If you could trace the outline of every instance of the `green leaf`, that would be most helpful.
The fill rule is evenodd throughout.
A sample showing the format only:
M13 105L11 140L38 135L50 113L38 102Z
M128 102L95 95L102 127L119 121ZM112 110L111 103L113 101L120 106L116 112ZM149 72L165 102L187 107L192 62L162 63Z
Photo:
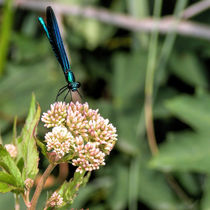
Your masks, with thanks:
M155 100L154 113L154 118L161 118L159 119L163 118L167 118L171 117L171 115L170 110L166 108L165 103L165 101L167 101L173 97L177 96L177 91L175 89L169 88L164 88L160 90Z
M106 177L102 176L104 177L97 178L90 182L86 187L82 188L80 188L78 196L75 199L73 203L70 207L73 208L82 209L89 200L96 197L96 193L99 197L101 195L98 195L101 191L105 191L109 189L112 184L113 183L111 178L107 176ZM114 195L113 194L109 193L110 197Z
M46 39L38 40L31 38L34 36L29 36L25 33L13 33L12 40L15 43L16 47L16 53L14 59L16 61L24 62L26 64L25 62L28 61L30 62L36 60L34 59L40 58L44 56L46 59L46 54L49 53L49 52L46 46L47 46L47 41ZM31 20L30 25L38 24L34 21L32 21ZM35 26L33 30L37 28ZM30 51L28 49L34 49ZM34 17L35 16L31 17L34 18Z
M139 152L139 139L135 136L136 132L137 126L138 121L137 114L140 116L140 112L139 111L135 110L134 112L134 110L127 113L126 112L123 116L122 114L118 117L117 122L118 128L117 126L118 133L120 136L124 136L123 137L118 143L117 141L117 146L125 153L131 155L137 155ZM139 112L139 115L138 113Z
M124 209L127 204L128 200L129 184L128 182L129 178L129 173L128 168L121 164L117 165L116 164L113 168L115 172L115 176L113 178L110 183L111 185L111 190L109 194L108 201L109 206L110 206L114 209L118 210L120 209Z
M63 85L64 79L63 74L59 71L57 62L52 53L52 60L45 55L40 56L38 53L33 60L29 62L21 61L20 63L12 62L7 63L6 68L6 73L3 80L1 81L0 96L1 100L0 101L1 112L6 116L12 119L17 115L19 119L26 118L27 114L26 104L30 103L32 91L36 93L36 96L41 105L44 110L47 110L49 106L49 101L53 102L58 89ZM9 126L9 120L0 120L0 125L2 131ZM50 52L48 48L43 46L39 49L47 49L48 54ZM46 41L46 46L50 47L47 39ZM11 88L14 84L18 84L15 88ZM21 54L26 54L29 52L23 51L25 52ZM35 49L33 48L27 47L27 49ZM38 59L37 63L34 59Z
M204 194L201 201L201 210L209 210L210 204L210 176L209 174L206 178L205 182L203 186L204 186Z
M71 20L71 24L72 26L79 35L83 37L86 41L87 48L92 49L96 48L97 47L108 39L115 33L116 29L115 27L102 23L97 20L91 19L82 19L75 17L70 17L69 20Z
M57 163L67 162L72 159L75 155L74 153L70 153L66 155L60 159Z
M42 153L45 157L47 155L47 151L46 146L43 142L42 144L42 141L37 138L35 138L37 144L41 150Z
M163 209L171 209L169 210L182 209L179 207L183 205L183 203L179 200L178 200L176 196L172 190L171 189L163 173L161 173L148 167L148 163L151 157L151 155L149 149L142 144L141 147L140 155L138 160L139 166L136 166L136 171L137 169L140 171L136 172L135 171L137 178L138 176L138 180L130 180L130 182L135 181L135 182L138 186L138 197L141 202L144 203L152 209L162 210ZM132 190L132 188L129 189Z
M112 93L116 101L119 106L124 106L125 108L125 104L132 103L133 106L133 104L132 100L131 100L135 93L139 93L141 90L143 93L144 86L145 70L147 58L147 54L144 52L141 52L137 53L130 54L122 53L118 53L114 55L112 60L114 71L112 85L113 83L112 92Z
M208 132L210 127L210 110L209 106L210 102L210 98L209 95L198 96L196 97L185 95L181 95L183 96L176 97L167 101L166 102L166 106L171 112L175 116L191 126L196 130L199 131L203 132Z
M1 171L0 172L0 182L2 182L3 184L3 182L10 185L14 185L15 186L16 185L16 181L15 177L5 172Z
M164 171L183 171L188 172L186 171L205 172L210 172L210 155L209 150L210 146L209 135L207 134L196 134L192 132L182 132L182 133L170 135L167 142L161 144L159 152L151 161L150 164L151 167Z
M180 206L182 205L180 201L178 201L168 185L165 178L163 174L161 174L156 171L152 170L148 170L147 168L142 167L140 168L139 185L139 197L141 200L152 208L159 210L166 209L174 210L177 209L181 209Z
M12 6L13 4L13 0L7 0L4 5L3 10L3 14L2 16L3 20L1 24L0 41L0 76L2 76L5 64L6 64L8 49L9 51L9 43L12 36L12 29L13 17L14 11Z
M34 94L33 93L32 98L29 111L26 121L26 123L24 127L24 130L28 130L30 129L32 125L30 124L36 125L39 119L39 117L37 121L37 118L35 122L34 118L37 113L36 112L36 107L35 103L36 103ZM40 109L38 106L38 112L39 110L38 114L40 113Z
M194 174L188 173L178 172L175 174L175 178L179 180L177 181L182 184L180 185L183 186L185 190L191 194L189 195L198 195L200 191L200 189L196 181L197 181L193 175Z
M17 145L17 117L14 118L13 129L13 139L12 143L15 145Z
M0 182L0 193L6 193L11 191L15 189L14 187L5 183Z
M5 193L13 190L20 190L19 186L18 188L16 184L17 183L16 180L17 179L13 176L7 173L1 171L0 174L0 191L1 193Z
M90 170L85 177L84 175L82 186L85 187L88 182L91 175L91 174Z
M64 182L60 189L59 189L58 193L61 194L64 199L65 202L71 204L76 196L79 189L81 185L82 185L87 182L86 178L84 178L85 172L79 173L80 172L75 172L74 175L73 179L72 179L68 182ZM89 177L89 172L87 176Z
M171 68L173 72L177 76L184 81L190 85L194 86L198 86L207 87L208 81L207 83L207 78L204 72L205 68L204 67L197 56L197 55L186 53L188 54L182 54L178 53L180 54L173 54L173 56L171 56L170 65L171 63Z
M5 148L1 145L0 146L0 167L4 169L7 173L3 172L0 173L0 182L6 182L2 185L4 188L5 186L4 184L10 184L14 185L14 186L19 188L23 188L24 185L23 182L20 171L19 170L14 161L10 155Z
M40 113L41 111L39 106L38 106L36 111L35 98L33 94L31 103L30 108L26 122L21 134L21 135L18 139L18 157L19 159L23 158L24 164L22 175L24 180L28 178L34 179L38 172L38 163L39 157L36 145L35 135L36 131L36 128L40 117Z

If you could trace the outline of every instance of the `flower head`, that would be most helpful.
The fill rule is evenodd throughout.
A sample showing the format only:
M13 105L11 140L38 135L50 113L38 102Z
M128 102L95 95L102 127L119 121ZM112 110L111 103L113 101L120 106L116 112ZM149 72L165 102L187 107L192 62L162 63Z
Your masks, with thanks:
M72 160L72 164L75 166L79 166L76 171L78 172L82 172L84 168L86 171L90 171L98 169L100 165L105 165L105 161L104 156L105 158L105 153L104 153L98 148L98 144L96 143L89 142L84 145L84 143L75 148L76 151L78 155L78 157Z
M29 190L33 187L34 183L34 180L33 180L29 178L28 178L24 181L25 187L28 191Z
M117 139L116 128L110 123L108 119L104 119L98 112L98 110L90 109L88 103L82 104L78 102L74 103L66 104L61 102L57 102L52 105L50 110L42 115L42 120L47 128L53 127L52 132L48 132L45 136L45 140L47 143L47 147L48 151L52 150L58 154L61 157L70 152L73 154L72 163L73 165L78 166L77 171L82 172L83 170L90 171L98 169L100 165L105 165L105 156L108 155L113 148L115 144Z
M65 121L67 114L66 108L67 110L68 105L65 104L65 102L58 102L51 105L51 111L50 109L47 113L43 113L41 120L44 122L46 127L48 128L62 125Z
M98 110L95 110L89 109L88 103L82 104L81 104L77 102L76 104L72 103L71 102L69 106L67 109L67 117L66 124L68 128L74 136L76 136L81 135L85 142L97 142L101 149L105 154L109 154L109 153L112 149L117 139L116 128L111 124L109 124L109 119L105 119L99 115Z
M57 207L55 206L59 207L62 206L63 202L63 198L56 192L55 191L49 199L47 203L47 206L53 207Z
M15 158L17 155L17 149L15 145L11 144L5 144L5 147L6 149L9 153L11 157Z
M73 146L74 142L74 138L70 132L68 131L66 127L61 126L57 126L52 129L52 132L48 132L45 136L45 140L47 144L47 149L48 151L52 151L56 153L59 158L63 157L65 154L69 153L72 144Z

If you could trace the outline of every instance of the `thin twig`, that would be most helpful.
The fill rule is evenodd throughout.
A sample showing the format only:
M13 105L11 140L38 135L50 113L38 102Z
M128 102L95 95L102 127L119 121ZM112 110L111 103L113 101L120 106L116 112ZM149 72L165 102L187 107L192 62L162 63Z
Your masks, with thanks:
M198 2L190 6L184 10L182 14L182 18L187 19L191 18L210 8L210 0L205 0Z
M119 14L111 12L105 9L101 9L90 7L83 7L75 5L63 4L51 2L41 1L35 1L17 0L14 2L14 6L29 9L40 11L44 11L47 5L51 5L54 9L63 14L75 16L78 16L95 19L102 22L120 27L129 30L133 31L152 32L157 29L161 34L171 33L174 29L174 21L176 21L172 16L164 17L159 20L156 20L152 18L140 19L135 18L127 15ZM180 21L180 22L176 29L178 34L182 35L210 40L210 27L197 23L190 21ZM0 0L0 4L4 4L4 0Z
M53 169L54 169L56 165L55 165L51 163L47 168L40 179L35 191L35 192L31 201L31 208L30 206L29 210L35 210L36 208L37 202L39 197L44 185L46 180L51 173Z

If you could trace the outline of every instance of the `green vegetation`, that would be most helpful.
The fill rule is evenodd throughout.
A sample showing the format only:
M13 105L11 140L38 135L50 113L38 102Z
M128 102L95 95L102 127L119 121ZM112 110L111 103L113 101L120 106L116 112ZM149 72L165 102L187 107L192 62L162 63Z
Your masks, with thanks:
M210 208L210 100L209 85L210 37L209 12L204 11L194 16L189 14L186 8L203 1L189 1L185 0L165 1L158 0L154 1L141 0L123 1L116 0L104 1L95 0L77 1L70 0L64 3L66 8L76 8L72 4L86 9L91 6L99 13L104 13L99 8L107 9L109 15L116 14L125 14L141 21L137 22L128 18L129 26L116 23L114 17L106 21L95 14L95 19L87 17L85 12L75 16L59 8L61 0L52 5L56 13L56 5L60 14L59 23L66 48L69 52L72 69L76 78L81 84L82 95L92 108L99 109L101 114L106 118L117 128L118 140L115 148L106 160L106 165L93 172L86 186L81 189L71 208L86 208L98 210L145 209L171 210L180 209L199 209L206 210ZM12 11L9 5L11 1L6 1L8 5L1 5L0 10L0 129L3 144L11 143L13 137L13 123L16 116L17 134L21 140L21 134L30 104L31 94L34 93L41 108L41 112L45 112L54 101L59 88L65 85L65 79L45 34L38 22L37 17L45 15L45 7L38 9L29 5L26 10L21 8L25 1ZM0 207L11 210L14 206L12 194L3 192L0 196ZM28 157L27 161L28 167L24 169L25 176L32 178L37 172L37 168L32 167L36 164ZM16 187L24 188L21 179L12 175L7 180L15 185L8 185L7 192ZM11 168L11 174L18 169L7 153L4 160ZM38 138L43 140L47 129L43 129L41 121L37 129ZM40 168L43 172L47 165L47 161L43 157L40 161ZM47 196L47 190L41 196L39 204L43 206ZM37 151L33 151L33 143L30 148L33 157L37 155ZM156 20L162 21L159 34ZM137 30L140 22L146 27L141 30ZM53 173L56 178L58 174L58 167ZM57 188L52 186L48 190L52 192ZM71 176L75 168L70 167ZM2 146L0 153L6 153ZM153 28L149 34L147 27ZM1 176L5 177L5 172L1 171ZM154 16L155 20L146 18Z

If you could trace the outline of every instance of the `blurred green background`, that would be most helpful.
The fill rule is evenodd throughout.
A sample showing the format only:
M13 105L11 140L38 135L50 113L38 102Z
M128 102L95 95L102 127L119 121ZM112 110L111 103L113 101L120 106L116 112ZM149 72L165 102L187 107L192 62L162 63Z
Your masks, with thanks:
M201 209L205 210L210 209L210 103L209 85L210 45L209 40L201 37L193 38L194 34L185 37L175 33L175 30L168 34L163 34L158 37L155 31L151 34L144 31L127 30L112 24L106 24L101 21L81 16L63 15L59 9L59 23L66 48L69 52L72 68L77 80L82 84L82 95L92 108L98 108L102 116L109 119L117 129L119 138L115 148L106 160L106 165L93 173L87 186L79 191L79 195L71 208L86 208L99 210L144 209ZM4 144L11 142L13 121L15 116L18 116L18 128L22 128L29 106L33 91L44 113L54 101L58 90L65 84L65 79L61 69L53 53L47 38L37 19L39 15L45 17L45 6L41 6L44 1L34 1L40 7L32 6L25 9L24 2L17 7L15 0L1 1L0 12L0 127L1 137ZM135 0L77 0L60 1L56 0L52 6L54 10L62 4L68 7L75 5L85 8L90 6L96 9L102 8L112 13L123 14L142 20L155 14L158 15L158 5L160 8L161 20L167 15L173 15L181 25L180 14L185 8L202 1L190 0L164 0L161 6L161 1ZM147 85L152 87L154 130L159 149L158 153L152 156L149 146L145 126L145 115L144 110L146 73L148 81ZM186 21L191 21L208 26L210 21L210 12L206 10ZM11 193L0 194L0 203L1 209L13 209L13 199ZM45 131L41 122L38 131L39 138L43 138ZM44 170L47 164L46 160L41 160L40 170ZM44 202L46 194L44 192L40 202ZM150 72L153 62L155 73ZM153 14L154 6L157 8Z

